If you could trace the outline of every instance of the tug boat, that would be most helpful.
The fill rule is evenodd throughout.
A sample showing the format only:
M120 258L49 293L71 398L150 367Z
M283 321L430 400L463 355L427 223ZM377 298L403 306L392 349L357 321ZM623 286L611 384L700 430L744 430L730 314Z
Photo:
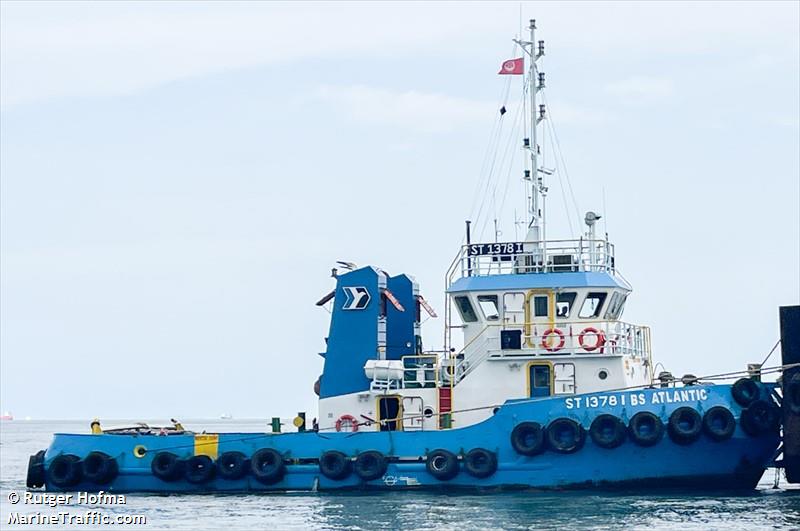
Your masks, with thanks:
M544 204L548 171L541 167L537 129L547 114L537 98L545 83L537 63L544 54L543 41L535 41L535 21L530 21L530 40L516 40L523 57L504 63L500 74L523 75L524 97L530 99L530 137L522 140L533 171L526 170L528 216L524 241L472 243L469 232L447 272L443 346L438 350L423 349L421 325L423 312L436 317L411 276L342 262L333 272L336 287L316 303L332 311L322 373L314 386L319 396L318 422L307 428L304 414L294 419L297 431L283 432L280 419L274 419L271 433L194 433L175 421L168 427L137 426L106 431L93 421L91 434L56 434L49 448L30 457L26 486L54 491L180 492L314 491L344 489L466 488L479 489L532 488L539 489L678 486L684 488L753 489L769 466L785 466L788 481L800 481L800 373L800 306L781 307L782 365L720 375L735 383L687 375L679 379L664 371L654 374L650 328L621 320L632 288L619 271L612 242L596 233L597 213L585 214L586 233L574 240L548 240L545 236ZM779 375L780 383L760 381L765 374Z

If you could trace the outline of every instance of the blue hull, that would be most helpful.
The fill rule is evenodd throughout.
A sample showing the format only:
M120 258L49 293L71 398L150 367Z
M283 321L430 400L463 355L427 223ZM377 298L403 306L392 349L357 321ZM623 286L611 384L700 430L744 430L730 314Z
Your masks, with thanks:
M488 490L510 488L562 489L571 488L644 486L730 489L755 487L766 467L771 464L781 439L777 427L756 435L745 433L739 420L743 409L732 399L730 385L700 386L682 388L653 389L506 402L492 417L474 426L437 431L397 432L359 431L355 433L315 432L277 434L241 433L219 433L218 452L238 451L250 457L261 448L273 448L284 456L287 472L279 482L264 485L249 473L237 481L216 477L198 485L181 479L166 482L152 475L151 460L160 451L168 451L186 460L195 454L194 435L170 435L56 434L44 457L44 471L56 456L68 453L82 458L92 451L100 451L116 459L119 474L108 484L100 485L84 481L65 489L52 484L49 472L44 483L47 490L180 493L189 492L296 491L350 489L467 488ZM616 449L601 448L588 435L582 447L572 453L558 453L549 448L535 456L520 455L511 444L510 433L522 421L535 421L544 426L559 418L570 418L587 430L599 414L612 414L626 423L636 413L649 410L666 424L674 409L689 406L702 414L715 406L727 407L736 419L736 429L727 440L715 441L705 433L689 444L675 443L665 429L663 437L652 446L640 446L629 437ZM337 481L320 474L319 457L328 450L337 450L351 457L368 450L377 450L391 459L386 473L376 480L363 481L355 473ZM462 463L454 478L440 481L426 470L425 455L443 448L460 456L478 447L497 453L497 469L489 477L479 478L467 473ZM771 401L772 385L760 384L762 399ZM133 454L138 445L147 449L141 458Z

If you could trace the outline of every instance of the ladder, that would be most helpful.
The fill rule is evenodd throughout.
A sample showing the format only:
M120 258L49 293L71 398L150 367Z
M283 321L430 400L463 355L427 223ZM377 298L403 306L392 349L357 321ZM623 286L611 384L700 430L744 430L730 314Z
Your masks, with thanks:
M451 416L452 406L452 388L448 386L440 386L438 389L439 422L439 429L446 429L451 427L452 420Z

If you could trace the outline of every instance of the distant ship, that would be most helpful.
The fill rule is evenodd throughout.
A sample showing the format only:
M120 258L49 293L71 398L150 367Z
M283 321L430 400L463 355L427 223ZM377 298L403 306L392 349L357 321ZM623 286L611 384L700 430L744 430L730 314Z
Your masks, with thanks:
M218 417L222 420L229 420L233 419L233 415L230 413L224 413Z
M13 415L10 411L5 411L0 416L0 420L5 421L13 421L14 419Z

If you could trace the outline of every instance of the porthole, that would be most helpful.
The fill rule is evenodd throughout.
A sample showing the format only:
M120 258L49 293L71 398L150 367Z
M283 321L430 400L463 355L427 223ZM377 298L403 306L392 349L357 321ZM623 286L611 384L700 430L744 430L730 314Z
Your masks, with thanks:
M605 380L609 377L609 373L607 369L600 369L597 374L598 374L598 378L601 380Z
M429 406L424 408L423 413L424 417L427 418L432 418L435 413L434 409Z

